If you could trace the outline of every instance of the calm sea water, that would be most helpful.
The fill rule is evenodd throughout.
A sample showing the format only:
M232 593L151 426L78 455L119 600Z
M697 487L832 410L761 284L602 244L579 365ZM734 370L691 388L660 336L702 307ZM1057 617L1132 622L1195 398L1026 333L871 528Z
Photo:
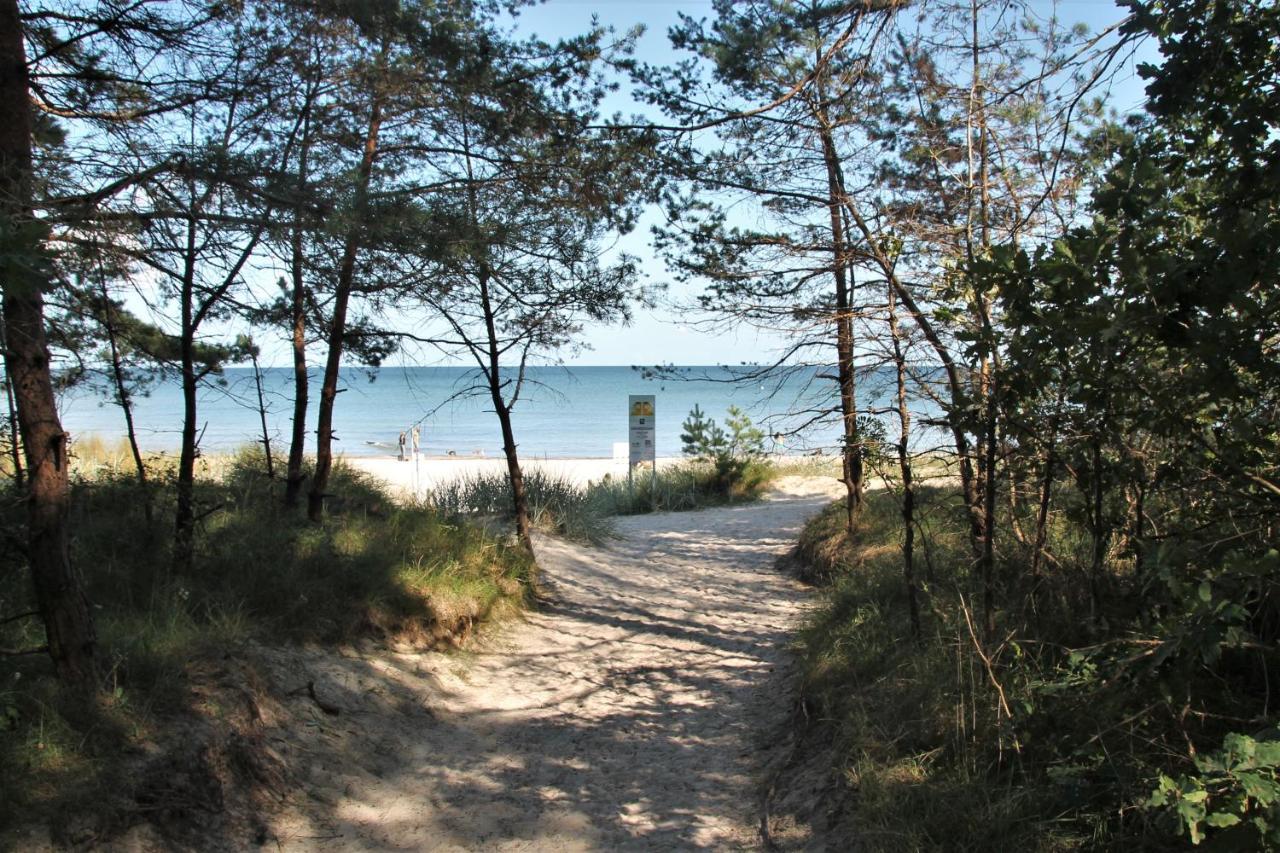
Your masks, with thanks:
M727 406L737 405L769 434L782 433L810 420L817 410L835 403L833 382L820 377L818 369L800 369L784 380L734 382L739 369L714 367L679 368L681 379L648 379L630 367L531 367L530 384L513 412L514 429L523 456L573 459L611 457L614 443L627 441L627 395L655 394L658 455L679 455L681 424L694 405L722 423ZM502 438L488 398L467 392L475 386L476 372L459 367L387 367L371 381L366 370L344 368L335 414L336 450L352 456L396 453L398 433L420 423L423 454L500 455ZM213 451L231 450L262 439L252 369L229 368L220 384L209 384L200 391L201 447ZM180 389L176 381L163 381L136 400L135 417L144 449L171 450L179 446L182 411ZM75 436L94 434L110 440L126 435L121 409L110 400L85 388L67 392L61 402L65 427ZM292 409L292 371L288 368L263 369L269 434L278 453L286 450ZM795 452L835 447L839 430L830 416L796 436L783 438L774 449ZM312 403L307 448L313 450L318 369L312 371ZM888 396L871 386L862 405L885 405Z

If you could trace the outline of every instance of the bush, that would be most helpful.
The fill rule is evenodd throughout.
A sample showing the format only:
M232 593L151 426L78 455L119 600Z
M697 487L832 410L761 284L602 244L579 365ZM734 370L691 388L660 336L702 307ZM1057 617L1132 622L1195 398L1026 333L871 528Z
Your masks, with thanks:
M799 546L814 579L830 584L801 635L804 702L829 728L838 770L850 784L844 792L871 849L1043 850L1084 849L1168 850L1203 841L1213 849L1275 849L1280 842L1280 735L1263 709L1274 675L1268 649L1243 633L1250 614L1233 601L1271 602L1278 555L1228 565L1207 580L1190 583L1166 567L1140 575L1114 558L1104 609L1090 621L1088 591L1077 581L1092 555L1071 511L1064 511L1051 522L1047 538L1063 566L1042 576L1031 609L1001 612L994 636L981 640L979 580L973 575L965 512L954 486L918 489L916 571L921 581L921 637L913 638L903 576L899 506L893 493L869 492L852 542L843 530L843 505L836 503L806 525ZM1027 565L1012 529L998 541L996 575L1008 587L1027 582Z

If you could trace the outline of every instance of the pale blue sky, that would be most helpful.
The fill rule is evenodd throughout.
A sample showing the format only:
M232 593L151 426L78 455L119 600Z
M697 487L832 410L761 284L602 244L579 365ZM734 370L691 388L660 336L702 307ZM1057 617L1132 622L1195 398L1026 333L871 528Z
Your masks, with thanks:
M710 333L691 323L697 316L679 312L673 305L690 303L696 294L697 284L682 285L672 282L665 303L655 308L638 308L631 326L589 327L582 338L588 349L571 358L572 363L601 365L712 364L762 363L770 360L782 339L745 327L733 332ZM551 40L583 33L591 26L592 16L621 32L641 23L647 28L636 50L640 59L656 65L675 59L666 34L682 12L694 17L711 17L712 7L710 0L631 0L625 3L608 0L546 0L544 4L521 11L517 29ZM1031 5L1043 15L1055 8L1063 22L1084 22L1095 32L1115 23L1123 14L1111 0L1060 0L1056 3L1032 1ZM649 248L650 228L660 213L654 209L633 233L622 238L617 248L641 258L645 275L653 282L668 282L667 271ZM1123 69L1114 80L1111 107L1121 112L1129 112L1142 103L1141 85L1131 69ZM282 366L290 362L286 342L267 332L258 332L264 364ZM642 108L633 101L626 83L606 104L605 114L641 112ZM406 352L393 356L391 364L444 363L438 352ZM319 360L318 348L311 359Z
M593 348L576 359L579 363L613 365L674 363L679 364L730 364L767 361L780 340L744 327L735 334L711 334L686 324L687 316L666 308L639 311L632 326L589 329L584 340ZM695 18L712 16L711 0L632 0L625 2L578 0L551 0L521 13L519 28L547 39L570 36L587 30L594 14L602 23L623 32L640 23L646 28L636 51L640 59L656 64L675 59L666 31L677 22L680 11ZM1055 7L1062 22L1083 22L1095 33L1121 20L1124 11L1111 0L1060 0L1056 3L1032 1L1031 6L1046 16ZM1134 110L1142 103L1142 86L1131 68L1116 75L1110 105L1121 113ZM666 280L666 270L648 249L648 223L623 239L622 247L645 260L645 270L656 281ZM605 112L630 112L638 110L625 86L609 103ZM697 286L672 284L671 300L688 301Z

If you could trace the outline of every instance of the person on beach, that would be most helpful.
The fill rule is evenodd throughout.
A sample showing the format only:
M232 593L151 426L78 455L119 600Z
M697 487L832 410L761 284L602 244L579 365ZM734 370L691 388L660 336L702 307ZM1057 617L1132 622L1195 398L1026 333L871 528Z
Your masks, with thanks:
M420 445L420 431L418 426L414 425L411 432L411 442L412 452L414 456L418 456Z
M399 443L399 461L406 461L406 434L402 430L399 434L398 445Z

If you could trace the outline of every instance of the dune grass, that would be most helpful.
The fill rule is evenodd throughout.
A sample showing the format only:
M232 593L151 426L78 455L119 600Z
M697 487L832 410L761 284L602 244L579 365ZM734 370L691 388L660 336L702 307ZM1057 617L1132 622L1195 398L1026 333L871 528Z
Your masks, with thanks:
M531 467L523 473L532 524L539 530L582 542L599 542L609 537L613 529L609 518L589 500L588 492L567 477ZM460 518L484 518L509 521L514 513L508 477L505 472L491 471L474 473L438 485L425 496L424 503L447 517Z
M127 467L74 479L72 560L83 576L96 620L107 692L89 708L60 694L45 654L0 657L0 824L17 819L36 820L118 786L121 758L143 748L167 714L179 713L191 702L185 671L194 659L220 657L248 642L341 644L369 637L420 648L452 644L474 625L518 610L524 603L535 569L525 553L476 526L460 522L424 506L400 506L372 479L339 465L332 478L333 509L318 526L280 504L282 485L263 476L260 453L245 453L227 462L224 477L198 481L199 525L193 570L176 574L171 567L172 506L161 500L151 524L143 516L141 494ZM0 619L33 610L25 566L17 548L5 548L0 559ZM0 647L13 650L36 648L44 639L36 618L18 618L0 625ZM0 521L6 541L21 542L21 500L10 491L4 495ZM164 469L158 469L154 493L172 502Z
M654 474L638 469L632 480L610 478L591 485L587 491L587 500L605 515L626 515L670 511L685 511L757 500L777 475L776 468L765 459L734 460L732 467L718 466L711 462L692 460L668 467L658 468Z
M777 476L776 468L766 461L752 459L727 471L708 462L691 461L657 469L656 477L639 470L630 485L626 479L609 477L582 488L566 477L531 468L524 473L532 524L543 531L579 541L599 543L613 534L612 517L660 511L685 511L755 500ZM448 517L509 519L513 513L507 475L502 472L484 472L467 476L436 486L423 501Z

